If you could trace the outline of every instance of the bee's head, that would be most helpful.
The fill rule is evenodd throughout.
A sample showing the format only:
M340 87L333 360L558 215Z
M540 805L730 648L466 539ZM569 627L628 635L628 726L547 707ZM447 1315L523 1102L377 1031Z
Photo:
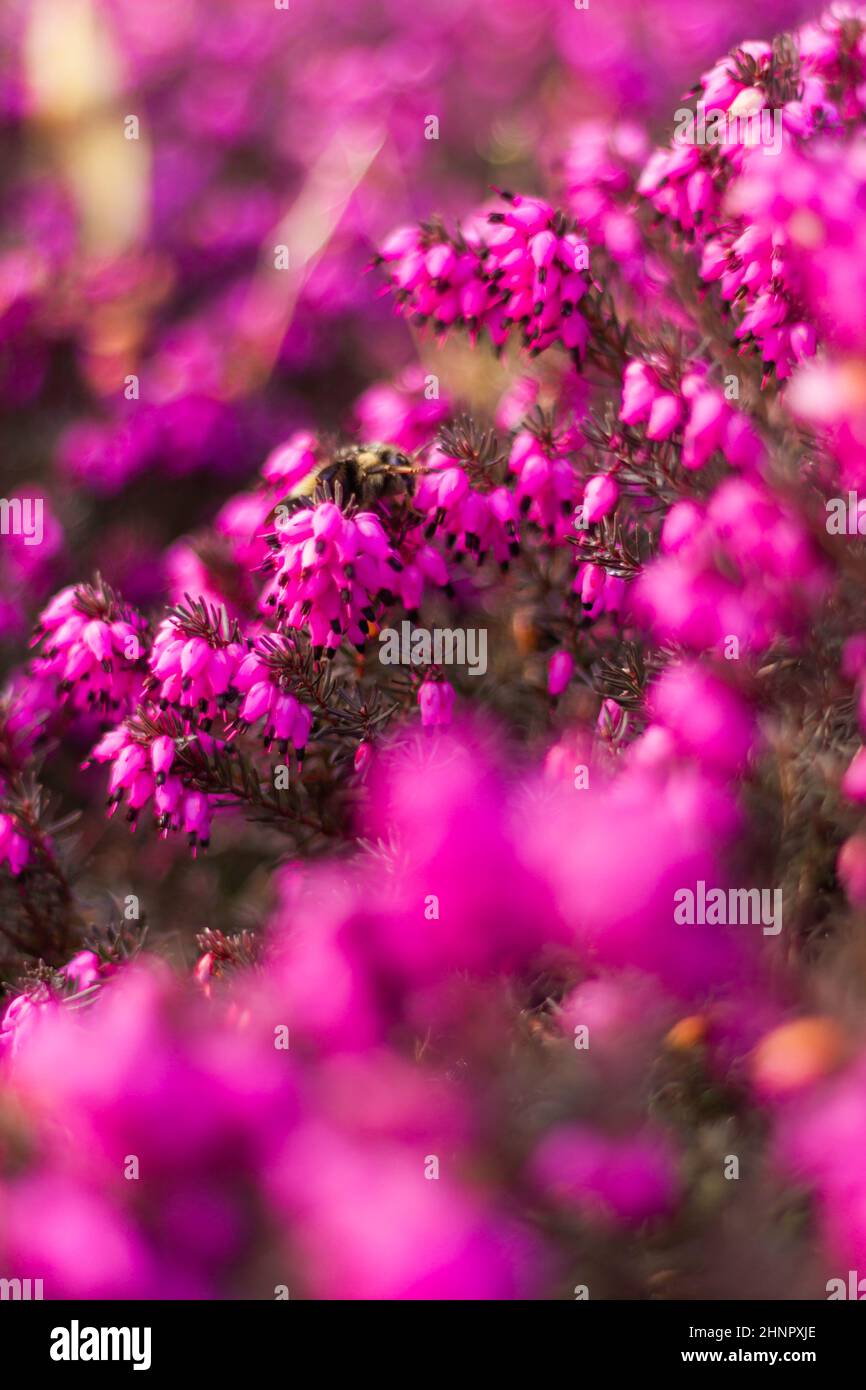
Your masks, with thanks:
M356 460L364 495L372 501L413 492L413 466L410 457L392 445L376 443L362 447L358 452Z
M411 461L407 455L395 446L384 443L371 443L359 447L356 455L360 466L365 469L386 468L411 468Z

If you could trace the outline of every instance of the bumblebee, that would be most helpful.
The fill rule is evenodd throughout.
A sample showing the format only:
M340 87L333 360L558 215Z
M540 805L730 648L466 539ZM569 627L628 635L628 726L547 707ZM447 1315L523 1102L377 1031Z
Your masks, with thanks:
M401 496L411 497L414 491L414 477L420 471L407 455L392 445L379 442L345 447L321 464L292 489L287 500L293 502L336 500L342 505L353 503L361 507L368 507L377 502Z

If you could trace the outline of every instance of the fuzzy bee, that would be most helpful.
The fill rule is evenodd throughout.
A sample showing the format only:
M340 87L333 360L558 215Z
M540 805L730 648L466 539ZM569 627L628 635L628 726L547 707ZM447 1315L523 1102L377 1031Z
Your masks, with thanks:
M290 504L327 499L339 500L344 504L351 502L365 508L379 501L402 496L411 496L414 490L414 478L420 471L407 455L392 445L377 442L342 448L328 460L322 463L292 489L287 500Z

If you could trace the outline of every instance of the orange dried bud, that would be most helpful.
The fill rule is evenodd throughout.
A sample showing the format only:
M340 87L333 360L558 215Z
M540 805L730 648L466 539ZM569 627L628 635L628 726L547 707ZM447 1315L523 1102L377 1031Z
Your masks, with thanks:
M699 1045L704 1039L706 1035L706 1019L701 1015L691 1015L680 1020L670 1029L665 1038L666 1045L677 1050L689 1050Z
M762 1039L752 1054L751 1069L753 1079L760 1089L768 1094L781 1095L797 1090L820 1079L838 1066L844 1057L846 1049L844 1036L841 1030L831 1019L818 1016L798 1019L774 1029Z
M512 633L517 649L522 656L526 656L533 652L537 645L538 634L529 611L517 609L512 618Z

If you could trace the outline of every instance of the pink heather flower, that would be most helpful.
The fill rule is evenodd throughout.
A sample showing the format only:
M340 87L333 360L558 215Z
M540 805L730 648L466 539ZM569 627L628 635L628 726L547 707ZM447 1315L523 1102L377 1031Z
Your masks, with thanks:
M557 447L558 441L551 447L530 430L524 428L513 437L508 467L518 478L514 494L520 513L543 530L548 541L561 544L574 533L573 520L579 496L579 480L569 459Z
M855 305L863 294L860 220L857 214L864 178L864 144L862 133L851 146L840 148L838 141L827 139L786 147L779 159L758 161L731 193L731 207L771 235L775 245L784 248L785 289L809 312L807 321L787 299L767 293L758 297L740 325L763 331L778 328L784 353L783 375L814 351L816 325L824 329L832 341L854 349L865 341ZM773 164L763 184L759 176L760 164Z
M0 796L8 792L10 775L23 772L36 751L39 738L46 728L54 707L54 684L51 679L29 670L13 672L6 689L0 695L0 743L3 749L3 765L0 769Z
M678 1183L672 1156L667 1146L656 1136L610 1139L581 1125L569 1125L553 1130L544 1137L532 1158L530 1168L532 1178L541 1191L554 1202L577 1207L586 1219L637 1227L646 1221L670 1216L675 1205Z
M5 1240L9 1264L22 1272L35 1265L44 1271L44 1285L76 1298L155 1296L159 1284L153 1273L153 1259L140 1235L115 1207L108 1195L91 1189L59 1168L29 1173L14 1185L15 1217L9 1221Z
M837 873L850 903L855 908L866 908L866 835L857 834L848 838L840 848L837 858Z
M155 636L149 662L151 675L149 686L162 708L175 707L188 723L207 731L215 718L237 695L235 680L244 651L237 628L230 623L225 609L209 608L201 599L197 615L193 606L179 607L161 623Z
M200 1011L194 998L161 968L132 964L89 1010L58 1008L41 1011L16 1055L7 1083L16 1098L39 1097L40 1164L9 1180L4 1190L19 1216L4 1228L4 1256L16 1270L36 1260L55 1292L71 1296L209 1297L225 1288L249 1235L255 1235L237 1201L238 1183L254 1185L266 1201L264 1171L281 1147L297 1113L294 1068L270 1049ZM159 1201L141 1206L130 1185L116 1182L118 1155L137 1154L143 1171L159 1176ZM207 1175L196 1199L188 1181L191 1170ZM86 1152L87 1165L71 1161Z
M564 651L557 651L550 657L548 665L548 694L553 700L563 693L571 678L574 668L574 659L571 653Z
M421 715L422 726L426 728L437 727L448 727L451 723L455 692L453 687L446 681L425 679L419 687L417 697Z
M496 408L495 421L497 428L510 432L519 428L538 401L539 389L539 382L532 377L521 376L516 378L500 398Z
M672 733L661 725L652 723L647 726L639 737L629 747L629 762L631 766L665 773L677 759L678 755L677 741Z
M632 360L624 368L622 401L620 411L620 418L625 424L630 425L644 422L648 419L653 403L661 388L655 373L644 361Z
M7 1003L0 1019L0 1060L5 1056L15 1058L24 1045L41 1012L56 1007L56 998L47 985L41 985L36 989L16 995Z
M598 716L596 726L599 736L608 741L613 742L622 737L628 726L628 713L619 703L612 699L608 698L603 700Z
M635 179L648 150L647 136L638 125L626 121L616 124L601 119L581 121L574 129L563 157L560 174L569 210L587 230L589 241L604 246L621 268L628 281L639 287L647 287L665 278L656 260L646 255L635 221L629 210Z
M635 1043L639 1037L646 1045L670 1024L671 1006L651 980L630 973L622 976L613 974L585 980L569 992L557 1009L556 1020L559 1031L576 1046L586 1038L592 1058L605 1062L617 1059L634 1064Z
M499 971L529 969L546 942L563 944L568 939L544 877L529 866L523 851L528 822L538 814L524 810L522 790L511 787L506 770L498 767L489 750L466 731L444 732L429 748L422 740L395 766L383 758L374 771L370 827L376 835L399 823L401 852L387 899L379 893L375 914L363 880L357 888L355 913L338 934L343 950L361 950L368 969L404 979L407 996L399 1006L428 1019L433 1009L447 1006L447 997L437 1006L438 993L457 971L485 978ZM424 920L425 897L436 895L439 918ZM316 914L318 898L312 899L307 913Z
M713 769L731 775L742 770L755 741L754 720L744 700L733 688L697 664L687 663L668 668L650 691L650 704L655 718L672 732L682 751Z
M679 641L697 650L718 649L733 635L743 649L759 650L771 644L780 632L795 636L802 632L827 591L828 569L805 526L757 480L731 477L717 488L704 512L691 503L677 503L669 515L671 530L662 530L662 555L643 570L635 585L635 612L660 638Z
M543 767L544 776L555 781L564 781L573 787L581 769L588 770L593 756L593 744L590 732L584 728L577 728L566 732L560 739L549 748L545 756Z
M707 140L702 144L690 139L688 132L677 127L671 150L655 152L638 182L638 191L650 198L656 208L688 232L698 227L713 229L721 213L722 192L732 176L739 172L748 160L750 148L756 143L755 130L747 123L741 125L737 118L756 117L768 103L760 86L745 86L729 58L725 58L703 77L698 93L698 119L705 112ZM761 82L772 57L769 44L746 44L741 46L755 63L755 82ZM799 134L811 133L803 122L802 103L792 100L782 106L784 126L800 123ZM808 99L817 106L826 101L828 115L834 112L821 83L813 79ZM719 121L720 113L726 113L726 119Z
M94 951L84 950L75 955L67 964L60 969L59 974L66 980L75 984L77 991L85 990L102 980L110 968L103 963Z
M205 952L198 959L193 970L193 977L196 983L201 985L206 995L210 996L210 982L218 972L215 958L212 952Z
M279 655L291 656L292 646L285 641L264 638L258 640L241 661L234 676L234 686L241 696L234 728L240 730L264 720L263 739L266 750L275 742L280 744L284 756L292 746L300 759L309 737L313 721L311 709L301 702L291 690L291 674L280 670Z
M595 475L588 480L584 488L582 511L583 520L588 524L594 524L615 509L619 494L619 488L614 478L609 475Z
M866 1071L862 1056L836 1079L794 1101L782 1116L778 1128L777 1156L784 1175L813 1188L824 1243L838 1273L846 1276L850 1267L862 1271L866 1257L866 1194L861 1156L866 1136Z
M134 829L140 809L152 798L156 789L156 782L150 769L147 747L132 740L131 734L124 724L116 729L109 731L91 750L86 766L92 761L113 763L109 784L108 811L111 816L127 792L127 818ZM167 783L164 773L160 787Z
M646 426L646 433L648 438L655 441L661 441L667 439L679 425L683 414L683 403L675 394L660 391L655 397L651 405Z
M406 605L411 611L418 608L425 578L441 588L449 584L449 572L442 554L420 540L430 541L438 535L443 538L449 553L456 561L472 556L479 566L489 553L503 571L519 550L518 512L514 494L502 485L485 493L472 486L465 469L436 446L425 459L425 470L413 497L413 508L426 519L400 551L408 572L400 584L403 595L414 572L419 576L416 600Z
M0 813L0 864L7 864L11 873L16 877L21 874L29 861L31 850L29 840L16 829L16 819L11 815Z
M725 402L721 393L711 390L701 389L691 398L689 419L684 431L683 446L683 466L689 468L700 468L722 443L727 412Z
M366 641L369 624L375 623L383 605L392 602L400 587L403 564L393 550L381 521L372 511L345 515L333 502L324 501L295 512L278 531L279 548L273 560L273 575L262 596L263 612L272 611L279 626L290 629L307 629L316 658L333 655L345 637L361 651Z
M312 874L300 866L294 866L278 885L279 899L269 930L274 944L273 970L266 986L276 992L272 1004L275 1024L281 1022L313 1046L328 1053L367 1050L384 1041L386 1022L376 990L375 967L364 944L355 937L351 926L357 907L353 886L329 867Z
M307 431L296 431L287 442L272 450L262 466L261 473L266 484L271 488L278 489L285 495L318 467L319 458L318 444L315 435Z
M630 968L656 977L674 994L686 998L743 977L745 942L719 927L688 933L673 923L674 892L701 879L715 883L723 881L722 854L741 824L732 795L720 785L717 773L669 757L643 767L637 760L609 778L591 775L589 787L576 793L572 785L543 780L521 820L524 862L554 893L557 915L564 920L576 946L594 968Z
M121 422L105 422L90 420L77 420L60 435L56 460L58 471L72 485L84 483L98 493L111 495L118 492L147 466L147 456L150 451L150 441L140 432Z
M273 508L271 499L259 492L239 494L232 498L221 508L214 521L215 530L229 541L233 556L240 568L251 572L260 568L268 553L268 546L265 538L272 525L269 521ZM178 586L179 592L199 592L187 583L184 587Z
M125 799L127 821L134 832L142 809L151 802L158 829L163 839L172 831L185 833L194 856L209 845L213 808L208 795L186 785L174 769L181 727L177 726L172 734L153 734L136 719L109 731L91 751L87 762L111 763L107 804L109 816L113 816ZM203 752L212 753L217 745L206 733L200 732L195 736ZM158 712L149 711L151 718L160 719Z
M648 440L663 441L682 425L683 431L682 464L690 470L701 469L715 452L721 451L731 466L744 469L756 467L763 456L763 447L756 431L746 416L734 409L719 390L708 382L703 364L694 362L680 378L677 392L665 390L655 365L632 359L624 370L620 419L627 425L644 424ZM665 376L669 378L671 369L668 363L658 363Z
M866 749L861 747L855 755L843 777L841 785L843 793L851 800L857 802L866 802Z
M372 754L372 746L368 741L364 740L359 743L355 753L353 762L354 770L358 773L362 773L369 764Z
M167 549L164 558L164 566L168 597L179 603L186 594L195 593L200 600L214 606L224 606L231 617L239 616L236 603L240 592L247 590L253 597L256 590L241 575L237 586L232 585L232 598L226 601L223 591L223 577L210 568L194 546L186 538L182 538Z
M577 307L587 288L588 250L564 217L541 199L503 193L504 208L476 214L465 223L458 238L451 238L444 228L401 228L383 243L377 260L386 267L399 311L444 333L453 326L465 326L473 338L486 328L496 348L503 346L513 327L519 327L523 346L536 354L557 342L582 359L589 337L588 327Z
M453 1181L417 1181L417 1151L410 1145L386 1140L351 1139L325 1124L308 1123L299 1127L275 1162L273 1182L304 1263L311 1295L318 1298L421 1299L508 1299L531 1296L540 1258L530 1238ZM353 1191L353 1183L360 1180L368 1199L359 1205Z
M193 790L187 792L182 800L181 829L187 836L195 858L198 847L205 851L209 847L212 816L211 804L206 793Z
M660 538L661 549L666 553L674 553L696 536L702 526L703 512L697 504L689 500L684 500L674 504L667 512L662 528Z
M444 733L432 746L410 745L396 765L383 756L374 768L371 808L364 833L376 835L399 823L401 849L386 880L363 869L349 876L331 866L290 876L273 929L281 1005L274 1021L283 1020L319 1047L355 1052L386 1036L398 1017L412 1018L412 1027L425 1027L450 1009L455 978L467 973L487 980L503 970L529 969L545 943L567 940L544 879L526 866L521 849L527 817L487 750L470 738ZM437 917L424 913L433 904Z
M767 379L773 374L779 382L790 376L793 367L816 354L817 338L814 322L802 321L802 305L805 301L813 315L827 323L827 302L822 303L828 284L833 284L834 307L844 335L859 332L851 317L852 291L851 276L842 266L846 229L833 220L852 193L842 185L837 151L829 164L822 142L812 147L785 144L779 157L768 160L758 151L744 159L744 174L727 195L727 209L738 216L706 246L702 267L703 278L719 280L722 298L738 304L737 334L747 350L758 347ZM810 234L808 247L798 245L798 228L806 224L790 224L790 217L809 204L813 228L819 227L819 240L837 241L839 249L813 256L814 234ZM821 97L828 130L833 122L833 106ZM790 108L783 108L783 123L790 128ZM810 197L809 180L815 190Z
M386 440L408 453L413 453L428 443L451 413L451 405L446 395L440 396L438 378L426 372L421 364L415 364L404 370L393 383L383 383L372 386L357 400L354 409L358 437L367 440Z
M59 1006L61 999L91 989L115 972L116 967L102 960L92 951L86 950L80 952L56 972L56 979L52 983L41 982L35 987L13 997L7 1004L0 1018L0 1058L5 1053L13 1058L18 1056L28 1040L39 1019Z
M33 664L38 676L55 678L60 698L68 700L78 712L90 709L126 712L140 696L147 644L146 624L140 616L122 604L100 580L95 586L70 586L55 596L39 616L33 641L42 644Z
M626 593L625 580L608 572L603 566L590 563L579 565L572 587L573 592L579 595L585 617L594 620L605 613L618 614L623 606Z
M863 64L848 64L841 56L845 46L837 18L827 13L820 28L822 49L834 27L832 61L818 52L811 36L820 26L808 26L792 40L800 52L799 82L771 112L767 107L765 73L774 58L768 45L745 45L754 64L754 86L745 86L728 58L704 76L697 97L709 120L722 110L728 118L781 119L781 150L774 143L773 159L756 146L755 131L726 119L722 144L680 144L651 156L638 182L638 191L651 200L657 211L696 239L703 279L719 283L723 300L730 303L744 351L759 350L767 379L785 380L795 365L816 352L814 325L802 319L802 305L816 306L806 287L815 282L850 280L839 256L823 246L834 238L833 221L849 197L836 142L825 168L821 168L822 141L812 137L841 131L840 109L829 96L830 85L842 89L842 108L849 119L863 116ZM857 295L847 288L838 301L838 320L846 333L856 316ZM790 224L789 218L807 205L819 215ZM797 240L809 226L808 243L802 263ZM849 216L840 243L857 219ZM823 254L811 255L818 237ZM772 130L759 136L765 144Z

